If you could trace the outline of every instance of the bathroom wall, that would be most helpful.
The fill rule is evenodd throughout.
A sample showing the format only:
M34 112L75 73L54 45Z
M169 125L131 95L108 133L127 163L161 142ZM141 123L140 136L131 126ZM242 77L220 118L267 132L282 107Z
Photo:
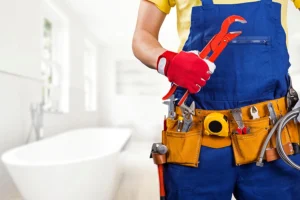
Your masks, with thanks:
M38 80L40 72L40 43L41 19L41 0L12 0L0 2L0 30L1 34L0 41L0 90L1 94L0 113L0 155L8 149L24 144L27 137L30 125L30 119L29 106L31 102L39 102L41 99L41 90L42 82ZM52 0L68 17L70 21L70 63L70 112L67 114L61 114L49 113L45 115L45 135L48 137L66 130L100 125L105 123L108 124L110 120L108 116L101 112L85 112L84 103L83 76L83 53L84 37L88 37L98 48L98 90L105 90L105 82L110 81L101 73L106 70L104 66L112 66L113 63L106 62L105 57L108 58L108 49L100 45L93 35L89 33L81 21L71 10L68 5L64 4L62 0ZM0 200L13 200L18 199L19 195L14 185L8 175L2 163L0 161ZM99 102L98 107L103 108L105 100L99 98Z
M1 27L0 48L0 58L1 62L0 71L7 71L24 75L29 77L38 78L40 73L38 65L39 65L40 59L38 55L40 50L40 32L41 28L40 24L41 20L40 13L41 15L40 4L40 0L21 1L19 0L10 0L12 1L1 2L0 11L1 15L0 20Z

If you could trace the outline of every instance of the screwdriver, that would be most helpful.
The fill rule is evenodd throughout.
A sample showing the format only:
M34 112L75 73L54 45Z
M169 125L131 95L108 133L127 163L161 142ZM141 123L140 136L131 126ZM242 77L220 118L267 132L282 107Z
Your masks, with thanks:
M181 116L179 116L178 119L177 132L181 132L182 127L183 125L183 117Z

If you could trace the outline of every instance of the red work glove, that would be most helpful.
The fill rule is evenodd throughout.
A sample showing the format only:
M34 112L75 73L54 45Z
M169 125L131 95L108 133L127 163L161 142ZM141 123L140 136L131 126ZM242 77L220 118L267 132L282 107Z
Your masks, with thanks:
M201 88L205 86L206 82L214 71L216 67L214 63L213 63L208 60L200 58L198 52L187 52L181 51L180 53L176 53L168 51L166 51L158 58L157 65L157 71L162 74L168 77L169 81L179 86L187 89L190 93L194 94L200 92Z

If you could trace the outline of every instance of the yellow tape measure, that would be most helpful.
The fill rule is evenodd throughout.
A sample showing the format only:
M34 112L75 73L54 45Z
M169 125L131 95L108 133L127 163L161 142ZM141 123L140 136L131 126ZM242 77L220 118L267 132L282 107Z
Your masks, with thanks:
M212 113L207 116L206 117L204 121L204 129L205 129L204 133L207 135L214 135L224 137L228 137L229 135L229 129L228 120L226 116L220 113Z

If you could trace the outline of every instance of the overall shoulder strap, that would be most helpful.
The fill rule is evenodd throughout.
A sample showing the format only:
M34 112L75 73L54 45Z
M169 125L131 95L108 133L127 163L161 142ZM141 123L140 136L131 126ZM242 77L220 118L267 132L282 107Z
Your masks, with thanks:
M271 0L261 0L262 2L268 4L272 4L273 1Z
M202 5L205 6L213 5L213 3L214 5L213 0L200 0L202 1Z

